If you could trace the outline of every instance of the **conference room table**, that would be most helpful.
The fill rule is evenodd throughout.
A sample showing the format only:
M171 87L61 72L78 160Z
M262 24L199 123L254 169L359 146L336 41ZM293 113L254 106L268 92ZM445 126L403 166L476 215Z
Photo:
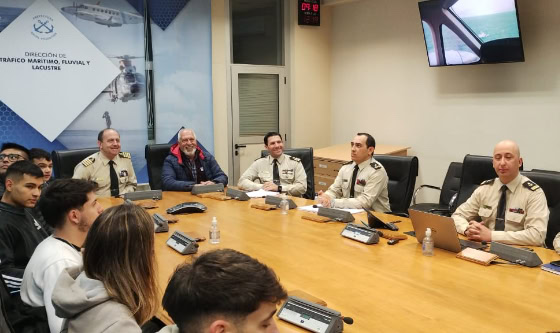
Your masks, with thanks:
M302 219L303 211L294 208L284 215L278 210L265 211L249 207L254 203L263 203L264 199L252 199L248 201L223 201L207 198L200 198L184 192L164 192L162 200L157 202L158 208L147 210L151 213L164 213L167 208L182 202L196 201L208 206L206 212L178 216L180 222L169 225L169 232L155 234L155 249L162 294L177 265L193 260L193 255L181 255L165 244L174 229L207 237L212 218L217 217L221 234L221 243L214 245L207 240L200 243L198 254L221 248L231 248L250 255L272 268L287 291L299 290L325 301L328 307L341 312L344 317L353 317L353 325L344 325L344 332L543 332L560 331L560 302L557 295L560 276L535 268L504 264L485 266L456 258L457 254L436 248L433 257L422 256L421 246L413 236L389 246L383 237L378 244L368 245L340 236L345 224L334 222L321 223ZM396 216L374 213L384 221L398 221L399 232L413 230L410 220ZM533 248L544 263L560 259L556 252L542 248ZM305 330L276 318L280 332L305 332ZM122 203L123 199L103 197L100 201L104 207ZM298 206L313 204L311 200L292 198ZM167 323L173 322L161 308L157 316ZM357 223L368 220L365 213L354 214Z

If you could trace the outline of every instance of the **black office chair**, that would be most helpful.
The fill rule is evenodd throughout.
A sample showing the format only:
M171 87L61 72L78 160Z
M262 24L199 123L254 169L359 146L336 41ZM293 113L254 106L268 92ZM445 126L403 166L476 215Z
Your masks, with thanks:
M492 163L492 157L467 154L463 160L463 164L460 184L456 202L452 208L452 213L463 203L469 199L472 194L480 185L483 181L496 178L497 176Z
M305 198L310 199L314 199L315 195L314 180L313 153L313 147L307 147L305 148L295 148L285 149L284 152L286 154L300 159L305 170L307 178L307 189L303 196ZM261 150L261 158L269 155L268 150Z
M99 148L83 148L85 149L65 150L58 150L52 151L53 171L56 179L72 178L76 165L90 155L99 151Z
M456 200L460 184L462 169L462 163L458 162L452 162L449 166L448 170L441 188L433 185L422 185L415 190L412 200L412 206L409 208L413 209L447 216L451 216L451 210ZM439 203L416 203L416 198L419 192L423 188L435 189L440 191Z
M388 186L388 195L392 213L396 215L408 216L408 211L413 195L419 165L418 158L414 156L374 155L374 158L383 165L387 173L389 179Z
M172 144L154 144L150 145L145 145L145 158L147 162L147 168L150 188L153 190L162 190L162 180L161 178L163 163L165 159L168 155Z
M547 200L547 204L550 212L545 243L546 247L553 249L553 241L555 237L560 231L560 172L541 170L538 171L533 170L529 171L522 171L521 173L537 184L542 188Z

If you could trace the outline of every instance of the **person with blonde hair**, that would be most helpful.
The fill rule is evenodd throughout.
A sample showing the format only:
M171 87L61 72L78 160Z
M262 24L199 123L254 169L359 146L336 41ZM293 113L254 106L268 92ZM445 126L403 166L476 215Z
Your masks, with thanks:
M154 230L152 218L144 209L135 205L125 204L106 209L94 222L85 240L83 254L83 266L68 268L62 272L55 286L52 299L58 317L65 318L61 332L141 332L140 326L149 320L157 310L158 292L154 254Z

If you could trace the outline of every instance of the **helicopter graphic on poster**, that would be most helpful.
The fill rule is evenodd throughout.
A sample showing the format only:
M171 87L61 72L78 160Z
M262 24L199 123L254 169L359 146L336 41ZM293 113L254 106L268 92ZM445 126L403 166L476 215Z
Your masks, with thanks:
M136 68L132 63L131 59L144 58L142 57L133 57L126 55L118 56L110 57L119 59L119 68L121 72L103 92L105 93L109 93L111 102L115 102L119 101L126 102L133 100L139 99L145 96L145 90L146 88L144 75L136 72Z

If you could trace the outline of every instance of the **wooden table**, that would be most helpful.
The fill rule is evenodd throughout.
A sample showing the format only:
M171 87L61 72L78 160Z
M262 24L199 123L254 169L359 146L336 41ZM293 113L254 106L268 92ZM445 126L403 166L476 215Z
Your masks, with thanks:
M326 301L328 306L355 320L353 326L345 325L345 332L544 332L560 330L560 305L557 294L560 277L537 268L508 265L483 266L455 258L455 253L435 249L435 257L424 257L416 238L410 238L390 247L383 238L377 245L366 245L339 236L344 224L336 223L318 223L301 219L302 211L292 209L288 215L281 215L279 211L262 211L248 207L258 198L247 202L205 199L194 197L189 193L164 192L160 207L149 212L164 212L166 208L183 201L196 201L204 203L209 209L203 214L181 215L178 224L170 224L170 233L156 234L156 252L162 293L177 264L192 260L192 256L182 256L164 244L168 237L176 229L186 232L196 232L207 235L212 216L217 216L221 233L221 244L213 245L206 241L200 244L199 253L218 248L233 248L260 260L274 270L287 290L299 289ZM385 221L403 220L399 225L401 231L412 230L410 221L393 216L375 213ZM560 259L554 251L535 248L543 262ZM306 332L296 327L278 320L280 332ZM122 199L100 199L105 207L120 203ZM298 205L311 204L306 199L293 198ZM162 309L159 316L166 322L171 322ZM357 221L367 219L363 213L355 215Z
M314 151L314 181L315 191L326 191L328 188L334 181L341 167L346 163L351 160L351 147L349 142L344 144L341 144L318 149ZM407 156L407 151L411 147L403 146L378 144L376 145L375 154L381 154L401 156Z

